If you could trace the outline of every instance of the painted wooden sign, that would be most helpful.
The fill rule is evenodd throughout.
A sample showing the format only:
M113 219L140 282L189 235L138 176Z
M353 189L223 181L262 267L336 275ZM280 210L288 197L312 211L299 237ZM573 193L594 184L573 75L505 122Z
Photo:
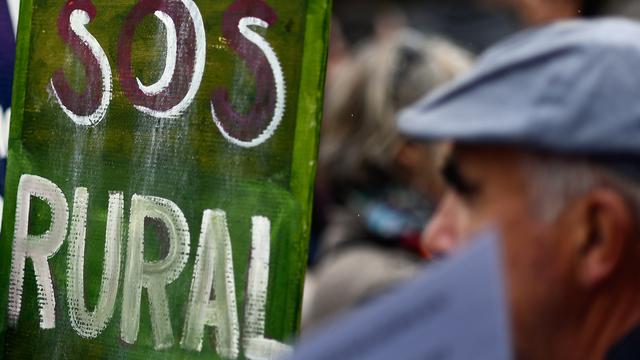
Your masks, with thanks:
M0 358L235 358L270 359L288 352L287 340L294 335L298 325L309 228L310 204L324 76L328 22L328 0L24 0L21 4L3 225L0 247Z

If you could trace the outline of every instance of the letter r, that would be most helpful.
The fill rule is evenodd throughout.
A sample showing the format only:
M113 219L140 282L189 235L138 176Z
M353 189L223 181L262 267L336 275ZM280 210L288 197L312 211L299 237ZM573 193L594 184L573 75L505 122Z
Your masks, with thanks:
M26 174L20 178L17 196L13 248L8 300L8 317L10 326L16 326L20 314L26 258L31 258L33 263L38 292L38 304L40 315L40 328L45 329L55 328L55 297L48 259L55 255L62 244L67 233L68 211L68 206L65 196L59 187L52 182L44 178ZM51 222L49 230L40 235L29 235L28 228L30 213L30 204L32 196L38 197L47 203L51 210Z

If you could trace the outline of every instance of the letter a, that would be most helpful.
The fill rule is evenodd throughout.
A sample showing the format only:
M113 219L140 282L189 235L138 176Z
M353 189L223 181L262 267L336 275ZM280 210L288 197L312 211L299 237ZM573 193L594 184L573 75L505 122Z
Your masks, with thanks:
M233 268L231 243L226 220L226 214L220 210L206 210L203 215L202 226L189 300L189 304L181 346L186 349L194 351L201 351L204 329L204 325L216 327L217 353L223 357L233 359L237 358L239 351L239 328L236 301L234 272ZM215 294L215 300L209 300L213 286Z

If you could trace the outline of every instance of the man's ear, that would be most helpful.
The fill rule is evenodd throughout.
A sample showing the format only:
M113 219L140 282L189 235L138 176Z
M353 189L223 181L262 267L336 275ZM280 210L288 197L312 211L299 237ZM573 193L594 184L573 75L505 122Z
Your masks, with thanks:
M629 251L634 229L633 212L629 205L619 193L610 189L603 188L592 190L582 198L578 205L576 220L580 222L580 228L584 231L579 231L581 239L577 239L578 262L576 270L578 283L587 288L592 288L608 278L620 265L625 252Z

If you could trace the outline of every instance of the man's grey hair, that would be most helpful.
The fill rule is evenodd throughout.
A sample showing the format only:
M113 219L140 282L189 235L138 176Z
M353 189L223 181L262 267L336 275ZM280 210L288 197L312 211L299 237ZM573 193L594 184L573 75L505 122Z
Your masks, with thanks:
M523 169L530 184L530 194L535 213L541 220L549 222L556 220L564 208L576 199L593 189L600 188L606 188L614 190L626 200L628 205L634 213L634 218L640 221L640 181L634 181L609 169L605 165L597 164L591 161L575 158L547 155L542 156L528 155L523 162Z

